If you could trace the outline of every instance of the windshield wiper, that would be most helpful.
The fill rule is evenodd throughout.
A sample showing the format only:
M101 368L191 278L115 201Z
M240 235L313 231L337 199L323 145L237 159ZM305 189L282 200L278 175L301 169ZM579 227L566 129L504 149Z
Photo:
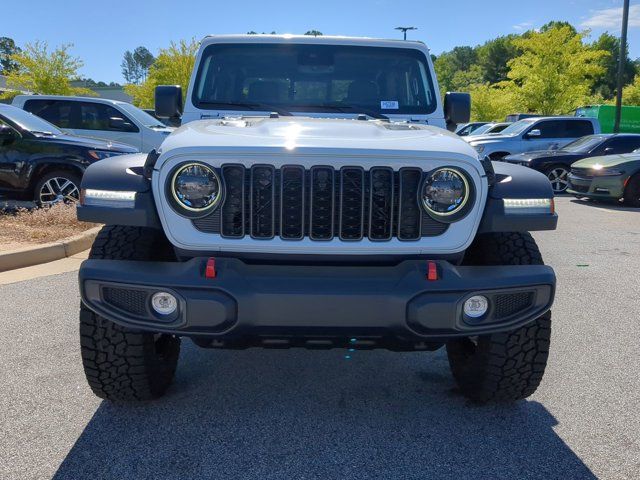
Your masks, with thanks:
M210 102L202 101L198 103L203 106L223 108L233 108L244 109L254 111L259 110L273 112L277 113L283 116L293 116L293 114L287 110L281 108L276 106L264 103L252 103L230 102Z
M380 119L389 120L389 117L381 113L371 109L363 108L358 106L352 105L346 105L330 103L326 104L305 106L305 108L328 108L338 112L347 113L363 114L375 119Z

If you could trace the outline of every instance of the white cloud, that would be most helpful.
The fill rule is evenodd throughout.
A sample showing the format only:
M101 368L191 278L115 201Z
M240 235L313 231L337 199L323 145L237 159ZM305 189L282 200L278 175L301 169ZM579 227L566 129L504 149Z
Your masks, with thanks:
M612 8L593 11L590 17L581 23L581 26L587 28L621 28L622 16L622 7L618 8ZM640 4L631 5L629 11L629 27L640 27Z
M520 32L525 31L530 29L533 25L531 22L523 22L518 24L512 26L512 28L515 30Z

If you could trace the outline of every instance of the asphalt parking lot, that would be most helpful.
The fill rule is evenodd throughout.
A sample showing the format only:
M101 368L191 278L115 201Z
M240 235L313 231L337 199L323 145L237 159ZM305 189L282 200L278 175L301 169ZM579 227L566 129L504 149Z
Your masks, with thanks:
M74 272L0 286L0 432L0 479L46 478L65 479L318 478L456 478L529 479L638 478L640 470L640 356L638 351L640 246L640 211L561 198L557 201L560 218L559 231L536 233L546 261L557 269L558 281L551 354L543 385L531 399L509 406L474 406L457 393L443 350L433 353L355 352L348 361L343 350L323 351L205 351L185 340L175 383L165 398L149 404L117 406L96 399L87 387L80 364L77 331L78 294Z

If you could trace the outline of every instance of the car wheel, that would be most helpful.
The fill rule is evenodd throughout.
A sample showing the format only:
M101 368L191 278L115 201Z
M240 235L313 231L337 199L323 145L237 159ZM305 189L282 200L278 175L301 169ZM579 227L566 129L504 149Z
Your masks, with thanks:
M568 187L568 179L569 169L564 166L557 165L551 167L544 172L551 183L554 194L560 194L565 192Z
M637 174L629 180L625 189L624 196L624 202L628 205L634 207L640 207L640 174Z
M80 177L72 172L66 171L55 171L45 174L37 183L34 190L34 201L39 206L50 206L59 203L74 203L79 200L80 192Z

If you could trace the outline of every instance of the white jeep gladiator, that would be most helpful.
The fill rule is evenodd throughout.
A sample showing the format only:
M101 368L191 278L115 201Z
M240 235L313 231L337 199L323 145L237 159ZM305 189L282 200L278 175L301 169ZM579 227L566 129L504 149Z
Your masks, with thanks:
M182 337L208 348L377 348L421 352L446 347L452 372L463 393L476 402L520 400L534 393L542 378L548 354L555 274L544 262L529 231L554 229L557 222L550 183L541 173L519 166L482 159L465 141L446 130L469 120L470 102L467 94L447 93L442 102L428 49L418 42L331 37L238 35L206 37L200 45L185 102L179 86L159 86L156 91L156 113L164 117L182 117L182 126L168 136L157 152L119 156L89 166L82 181L78 219L105 224L78 274L82 301L80 320L81 352L88 383L98 396L114 401L145 400L162 396L174 378Z

